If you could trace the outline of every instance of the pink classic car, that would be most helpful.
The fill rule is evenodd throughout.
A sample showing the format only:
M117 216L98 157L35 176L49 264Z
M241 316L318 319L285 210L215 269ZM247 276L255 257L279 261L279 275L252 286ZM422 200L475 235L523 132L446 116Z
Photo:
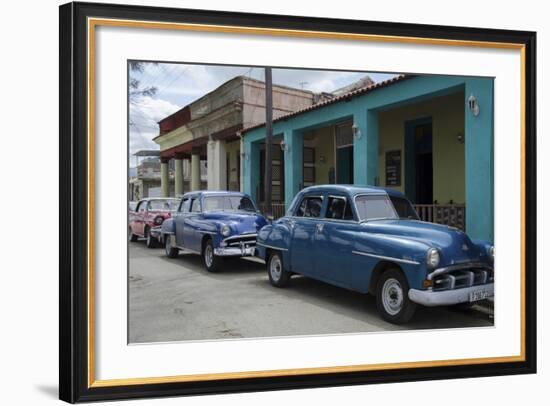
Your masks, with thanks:
M147 247L152 248L157 247L160 234L160 227L166 218L170 218L172 214L176 209L180 200L175 198L147 198L139 201L134 210L129 210L129 218L128 235L129 241L134 242L141 238L145 238Z

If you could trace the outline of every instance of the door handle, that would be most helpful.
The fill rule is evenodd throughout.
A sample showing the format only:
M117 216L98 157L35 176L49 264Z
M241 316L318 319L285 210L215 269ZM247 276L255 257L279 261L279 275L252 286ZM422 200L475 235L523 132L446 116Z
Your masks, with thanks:
M293 229L295 226L295 221L293 220L289 220L288 223L290 228Z
M317 224L316 228L318 233L321 233L322 232L324 228L324 224L322 223L318 223L320 224Z

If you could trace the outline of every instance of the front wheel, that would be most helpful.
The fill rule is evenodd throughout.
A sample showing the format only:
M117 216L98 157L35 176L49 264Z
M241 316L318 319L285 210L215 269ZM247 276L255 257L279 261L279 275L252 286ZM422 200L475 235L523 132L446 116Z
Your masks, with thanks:
M146 228L145 231L146 240L146 244L147 248L156 248L157 246L157 241L151 234L151 232L149 228Z
M180 250L176 247L172 246L172 239L170 235L164 235L165 249L165 253L167 257L172 258L178 257L177 256Z
M409 288L408 283L404 275L397 269L389 269L383 273L377 285L377 291L376 300L378 310L384 320L394 324L402 324L408 322L412 317L416 309L416 304L409 299L408 294Z
M214 254L214 250L213 243L210 238L205 244L203 248L202 256L203 258L203 262L208 272L218 272L221 268L222 262L222 258Z
M288 272L284 271L283 264L282 256L280 252L273 252L270 256L267 265L267 269L270 282L273 286L281 288L286 286L289 282L291 274Z

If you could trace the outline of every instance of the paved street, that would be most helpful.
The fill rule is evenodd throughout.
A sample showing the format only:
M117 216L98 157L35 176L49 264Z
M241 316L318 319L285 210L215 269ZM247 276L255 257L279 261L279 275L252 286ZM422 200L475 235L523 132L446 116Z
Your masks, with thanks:
M129 299L130 322L129 333L131 343L189 340L222 339L297 335L381 331L405 329L440 328L487 326L494 324L487 314L477 307L467 311L452 311L445 308L419 308L413 320L405 326L397 326L384 322L377 314L374 297L353 292L295 275L287 288L277 289L270 285L264 265L256 260L231 259L223 272L215 274L207 273L198 255L182 254L176 259L165 258L163 249L147 249L142 241L130 244Z

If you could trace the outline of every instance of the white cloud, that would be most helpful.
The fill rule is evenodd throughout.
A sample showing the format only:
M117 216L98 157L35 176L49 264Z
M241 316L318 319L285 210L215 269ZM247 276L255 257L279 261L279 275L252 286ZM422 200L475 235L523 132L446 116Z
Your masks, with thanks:
M142 96L134 99L130 103L130 155L142 149L158 149L158 145L151 140L159 133L157 122L180 109L180 107L166 100L158 99L148 96Z

